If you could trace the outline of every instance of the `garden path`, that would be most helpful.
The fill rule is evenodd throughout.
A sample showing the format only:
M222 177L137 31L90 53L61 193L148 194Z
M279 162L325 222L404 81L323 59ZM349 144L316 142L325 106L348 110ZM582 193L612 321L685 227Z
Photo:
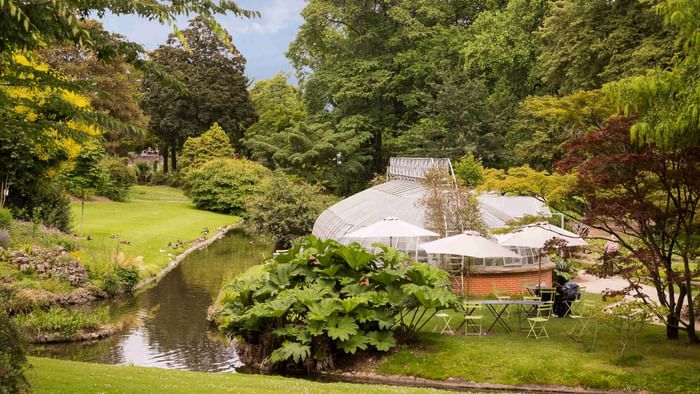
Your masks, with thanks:
M605 278L600 278L590 274L586 273L581 269L574 281L580 285L586 287L586 291L590 293L600 294L607 289L616 290L621 290L629 286L629 282L622 277L616 276ZM648 296L652 300L658 303L659 299L655 288L647 285L642 285L642 292ZM631 296L626 296L631 299Z

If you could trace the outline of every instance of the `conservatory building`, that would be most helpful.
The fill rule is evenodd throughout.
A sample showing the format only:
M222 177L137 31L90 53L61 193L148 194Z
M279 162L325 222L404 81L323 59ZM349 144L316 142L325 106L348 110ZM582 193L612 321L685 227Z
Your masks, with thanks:
M421 202L427 191L421 181L429 170L438 168L454 179L454 173L449 159L396 157L390 159L387 175L389 181L371 187L338 202L324 211L314 223L313 234L322 239L333 239L343 243L358 242L369 248L376 242L391 243L395 247L412 255L418 251L418 259L424 261L430 258L430 263L440 265L453 275L453 283L461 288L465 282L462 261L457 264L455 259L435 259L419 249L417 245L435 238L363 239L352 239L346 235L390 216L425 228L425 210ZM551 273L555 264L538 262L535 250L524 248L511 248L523 258L483 259L469 261L471 279L469 292L473 294L490 294L495 286L519 293L523 285L541 282L551 284ZM546 205L533 197L480 194L478 198L481 217L490 230L505 228L507 222L529 216L552 216Z

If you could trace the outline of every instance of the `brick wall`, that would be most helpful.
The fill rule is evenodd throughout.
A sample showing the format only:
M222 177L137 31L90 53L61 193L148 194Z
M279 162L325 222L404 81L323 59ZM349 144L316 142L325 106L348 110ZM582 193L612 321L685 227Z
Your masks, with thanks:
M468 278L465 274L464 281L464 292L465 296L468 290L471 295L478 296L484 296L493 294L493 288L496 287L500 289L507 290L510 295L522 295L524 286L529 284L534 285L538 283L538 271L531 272L497 273L472 273ZM544 286L552 287L552 268L541 269L541 280ZM460 276L451 276L454 293L459 295L463 294L460 290L461 283Z

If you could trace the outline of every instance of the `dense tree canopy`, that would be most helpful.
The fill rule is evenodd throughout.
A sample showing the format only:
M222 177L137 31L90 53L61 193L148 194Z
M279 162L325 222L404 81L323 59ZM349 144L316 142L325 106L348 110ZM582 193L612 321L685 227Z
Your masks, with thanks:
M190 21L189 28L181 32L186 41L179 41L172 34L166 44L161 46L150 54L152 60L168 72L182 78L185 89L184 91L161 79L154 76L144 78L142 107L149 118L149 130L159 138L165 155L170 151L172 169L176 168L176 153L182 146L188 137L199 135L216 122L228 135L236 148L240 148L244 129L255 121L255 113L247 91L247 79L244 75L245 59L237 50L219 37L208 18L198 17Z
M578 89L595 89L601 87L603 83L616 80L622 77L643 73L647 68L665 68L670 64L673 53L673 35L663 26L662 19L654 11L651 5L653 1L623 0L614 1L604 0L559 0L554 2L542 28L539 32L543 46L539 59L544 85L550 93L568 94Z

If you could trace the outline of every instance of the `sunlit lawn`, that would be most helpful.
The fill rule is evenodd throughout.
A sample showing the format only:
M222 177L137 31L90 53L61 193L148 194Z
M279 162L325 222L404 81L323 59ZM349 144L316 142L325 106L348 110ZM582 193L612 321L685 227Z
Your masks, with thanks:
M142 271L145 276L155 274L169 262L169 258L181 252L184 248L172 249L168 247L168 243L176 244L178 240L183 242L192 241L202 236L202 228L210 229L208 238L216 234L216 229L240 221L238 217L198 210L180 190L164 186L135 186L132 191L128 202L109 202L101 201L87 202L85 207L84 228L84 237L90 236L92 240L82 241L83 259L108 259L110 255L118 249L129 256L143 256L145 265ZM73 229L78 234L80 226L80 203L75 201L72 205L74 222ZM109 238L115 234L119 238Z
M445 391L400 387L362 385L342 383L322 383L274 376L192 372L130 366L114 366L39 358L31 358L32 368L28 374L35 393L142 393L146 394L161 393L185 394L198 393L416 393L437 393Z
M574 341L568 333L578 322L568 318L556 318L549 321L547 328L550 338L537 340L533 338L527 338L527 332L518 332L518 321L514 313L508 321L515 332L508 334L498 326L491 335L483 336L442 335L430 332L434 326L432 320L420 335L420 343L406 348L384 358L379 367L379 373L418 376L442 380L452 377L470 381L506 384L548 384L622 390L646 390L654 392L700 392L700 346L690 346L685 339L673 342L665 339L665 328L660 326L649 326L640 334L636 345L631 346L621 363L616 354L619 348L618 336L608 325L600 324L595 348L591 352L592 331L580 342ZM489 312L483 309L482 314L486 317L485 326L489 325L493 320ZM457 325L464 319L454 312L452 324Z

